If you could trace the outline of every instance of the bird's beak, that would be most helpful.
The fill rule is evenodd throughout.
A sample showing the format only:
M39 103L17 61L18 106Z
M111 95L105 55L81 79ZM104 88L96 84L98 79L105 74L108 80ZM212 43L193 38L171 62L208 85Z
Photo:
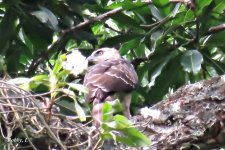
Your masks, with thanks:
M94 61L94 57L93 56L89 56L87 59L88 62L93 62Z
M89 56L87 59L88 63L88 65L93 65L95 62L95 58L93 56Z

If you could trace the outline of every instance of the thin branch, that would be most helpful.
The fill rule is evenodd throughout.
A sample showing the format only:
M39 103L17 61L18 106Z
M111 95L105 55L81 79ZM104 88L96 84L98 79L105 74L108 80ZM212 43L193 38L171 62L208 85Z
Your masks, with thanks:
M141 27L150 29L160 24L164 24L171 20L171 17L167 16L161 20L158 21L152 24L149 24L145 25L147 24L142 24L140 25Z
M60 46L70 33L75 31L79 29L81 29L94 23L97 22L104 20L113 16L122 11L124 10L122 9L124 8L120 7L109 11L94 18L93 19L87 20L79 24L68 29L63 30L59 33L61 33L61 35L58 40L54 43L46 50L44 54L42 54L42 57L38 57L38 58L33 60L28 70L27 74L29 75L34 71L35 71L38 66L48 58L46 57L56 49L54 48ZM168 2L173 3L183 3L189 7L191 8L195 8L195 5L192 0L171 0ZM152 4L152 1L150 0L146 0L145 2L145 6L146 5Z
M19 113L15 110L15 108L11 106L11 109L16 113L14 113L15 115L16 121L19 125L21 130L24 134L25 136L28 140L28 142L29 142L31 147L35 150L37 150L37 149L34 144L33 144L31 139L30 139L28 134L26 130L25 131L22 123L21 120ZM11 105L12 105L12 104L8 99L7 102Z
M36 69L39 65L40 64L45 61L48 57L46 57L55 50L56 50L56 47L60 46L63 42L65 40L66 36L65 34L62 34L61 37L59 37L57 41L50 46L45 52L43 52L42 56L37 58L33 60L29 68L28 69L27 74L30 75L31 75L32 72L36 70Z
M92 19L88 20L85 21L79 24L68 29L64 30L61 31L62 34L68 34L74 31L75 30L80 29L87 26L99 21L101 21L107 18L109 18L114 15L122 11L124 9L121 7L114 9L98 16Z
M209 29L207 33L207 35L213 34L221 31L225 30L225 24L221 24L221 25L214 26L210 28Z

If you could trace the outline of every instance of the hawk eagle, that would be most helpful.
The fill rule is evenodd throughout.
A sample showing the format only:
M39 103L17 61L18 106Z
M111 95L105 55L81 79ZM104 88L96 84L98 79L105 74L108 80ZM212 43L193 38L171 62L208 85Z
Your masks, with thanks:
M138 82L138 77L131 63L123 58L117 50L113 48L103 48L96 50L87 58L89 62L96 64L89 68L85 76L84 80L84 84L88 89L88 93L86 96L86 102L93 102L93 107L92 114L95 127L99 127L101 123L102 112L102 107L105 101L109 101L115 99L112 97L115 93L119 95L120 100L122 100L123 108L123 112L126 117L130 118L130 109L131 97L130 92L134 89Z

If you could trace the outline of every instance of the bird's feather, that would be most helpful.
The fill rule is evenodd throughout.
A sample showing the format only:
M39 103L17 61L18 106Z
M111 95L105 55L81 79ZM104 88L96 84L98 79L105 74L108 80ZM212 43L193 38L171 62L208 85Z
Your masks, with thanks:
M135 72L133 67L130 62L124 59L120 59L116 60L110 59L112 60L107 60L99 63L95 65L89 69L85 76L84 83L84 85L88 87L89 91L89 93L87 96L87 101L91 101L95 98L102 99L106 98L109 94L117 92L129 92L133 90L137 84L138 80L138 78L136 72Z

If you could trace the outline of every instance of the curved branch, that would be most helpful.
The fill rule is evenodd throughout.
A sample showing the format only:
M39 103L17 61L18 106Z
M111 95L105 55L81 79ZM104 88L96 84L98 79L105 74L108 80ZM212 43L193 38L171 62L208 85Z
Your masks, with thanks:
M225 24L219 24L221 25L214 26L209 28L208 32L206 34L208 35L213 34L218 32L223 31L225 30Z
M107 12L98 16L93 18L94 19L87 20L83 22L68 29L62 30L58 33L61 33L61 35L59 39L54 43L39 57L33 60L29 68L27 73L28 75L35 70L36 70L37 67L48 58L49 54L50 54L56 49L54 48L60 46L67 36L70 33L83 28L92 24L96 22L104 20L111 17L116 14L124 10L122 9L124 8L120 7L115 9L114 9ZM172 3L183 3L189 7L194 8L195 6L192 0L169 0L171 4ZM152 1L150 0L146 0L144 4L145 5L153 4L152 3Z

